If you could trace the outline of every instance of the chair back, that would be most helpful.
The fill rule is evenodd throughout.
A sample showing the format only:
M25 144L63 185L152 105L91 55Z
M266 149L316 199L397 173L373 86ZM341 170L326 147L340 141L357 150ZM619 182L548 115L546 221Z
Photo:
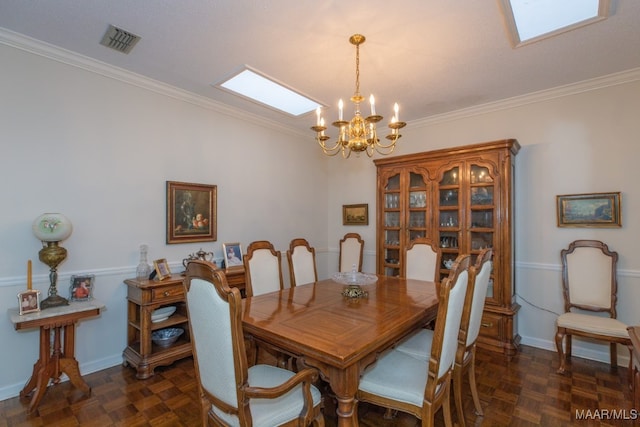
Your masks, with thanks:
M289 266L290 280L291 287L301 284L312 283L317 281L317 272L315 258L315 249L311 247L306 239L300 238L291 240L289 248L287 252L287 258Z
M470 255L459 255L455 262L448 277L443 280L440 286L440 291L437 318L435 325L431 350L431 356L429 360L429 380L426 384L425 396L435 396L441 384L449 380L453 366L458 345L458 340L465 302L468 298L469 269Z
M363 252L364 242L358 233L347 233L340 242L339 272L351 272L354 265L355 265L358 272L362 272Z
M237 415L241 420L251 416L248 411L239 411L240 404L239 387L248 382L248 368L243 336L241 316L241 296L238 288L229 288L224 272L208 262L197 260L188 263L184 283L189 321L190 336L193 348L193 356L201 400L205 415L211 409L216 413L229 413Z
M433 247L431 240L424 238L417 238L411 242L406 251L405 258L405 278L410 279L429 281L436 281L437 270L439 265L440 253L438 249Z
M474 266L470 270L470 277L474 282L473 293L471 305L471 312L469 316L469 324L467 333L466 344L467 347L475 343L478 337L480 329L482 316L485 303L487 290L492 270L492 259L493 251L490 247L481 251L477 258Z
M281 265L281 253L275 250L274 246L268 241L256 241L249 244L247 248L247 253L244 258L246 296L254 296L283 289L283 281Z
M563 294L565 301L565 311L569 312L574 307L583 310L608 312L612 318L616 318L617 280L616 274L618 254L610 250L606 244L600 241L592 240L576 240L570 244L568 248L561 251L562 265Z

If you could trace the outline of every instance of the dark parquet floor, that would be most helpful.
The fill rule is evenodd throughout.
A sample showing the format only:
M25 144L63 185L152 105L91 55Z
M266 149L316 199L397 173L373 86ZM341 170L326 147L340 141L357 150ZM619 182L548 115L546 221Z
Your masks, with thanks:
M568 367L568 373L562 376L555 373L558 363L556 353L522 345L521 352L510 360L482 350L477 351L477 378L480 398L484 411L484 417L475 416L468 386L464 389L465 418L468 426L615 426L640 425L640 420L631 420L637 408L633 408L627 368L612 369L606 364L573 357ZM83 377L92 388L91 396L86 396L67 381L50 387L34 414L27 414L28 401L17 397L0 402L0 427L39 426L145 426L199 426L199 416L196 395L196 383L192 359L187 358L168 367L158 368L154 376L146 380L136 380L134 368L117 366ZM359 408L359 419L362 426L404 427L420 425L419 420L400 412L393 420L384 420L382 408L362 404ZM326 427L334 427L336 423L334 404L328 396L325 405ZM590 419L576 419L576 411L589 415ZM440 411L437 418L437 426L445 425Z

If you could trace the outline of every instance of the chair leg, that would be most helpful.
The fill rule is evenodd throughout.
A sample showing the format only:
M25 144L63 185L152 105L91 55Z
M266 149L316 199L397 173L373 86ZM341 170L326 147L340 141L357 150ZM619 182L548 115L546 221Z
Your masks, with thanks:
M613 368L617 368L617 344L612 342L611 344L610 342L610 349L611 367Z
M445 393L443 403L442 405L445 424L446 427L453 427L452 416L451 411L450 390L445 390L444 393ZM432 420L436 414L432 414L431 416Z
M633 349L633 345L627 345L627 346L629 350L629 365L628 369L629 374L630 382L629 386L631 390L634 390L634 375L633 356L634 358ZM635 396L635 392L633 395Z
M475 408L476 415L480 416L484 416L484 414L481 406L477 389L475 370L475 347L470 356L471 358L469 363L468 372L469 382L473 400Z
M465 423L463 406L462 401L462 391L463 375L464 367L456 363L453 370L453 391L458 423L461 427L465 427Z
M564 374L565 370L565 356L563 350L563 339L565 335L565 332L563 328L558 328L555 339L557 351L559 356L559 367L557 371L558 374ZM570 335L567 339L567 344L569 348Z

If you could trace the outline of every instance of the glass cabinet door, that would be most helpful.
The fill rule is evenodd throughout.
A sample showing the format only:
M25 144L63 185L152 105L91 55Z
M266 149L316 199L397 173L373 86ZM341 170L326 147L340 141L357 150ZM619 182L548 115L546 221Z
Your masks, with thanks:
M460 167L456 166L445 171L438 187L437 229L438 233L437 241L441 251L440 280L449 274L449 269L457 257L460 252L460 221L461 217L460 208L461 189L460 184Z
M470 168L469 191L469 196L470 216L468 225L470 246L469 249L472 256L472 261L475 262L476 257L482 249L494 247L494 237L496 234L495 211L494 192L494 179L491 175L489 168L482 165L475 164L471 164ZM491 277L489 287L487 293L487 298L493 298L493 277Z
M383 239L381 243L383 259L379 260L378 272L391 276L398 276L403 274L404 252L411 241L417 238L427 236L427 231L430 225L428 218L431 203L426 178L418 172L404 170L397 173L391 172L384 184L381 202L383 206L380 218Z

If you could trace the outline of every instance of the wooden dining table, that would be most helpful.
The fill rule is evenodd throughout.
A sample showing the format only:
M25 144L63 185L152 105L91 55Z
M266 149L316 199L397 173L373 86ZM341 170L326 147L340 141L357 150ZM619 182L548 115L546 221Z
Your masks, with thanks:
M245 298L243 310L243 327L245 335L255 340L259 344L264 343L296 357L299 365L314 367L318 370L322 379L328 382L337 400L338 426L358 426L356 399L360 376L365 368L373 363L380 354L436 317L438 300L435 283L394 277L378 276L376 283L363 286L368 296L360 298L349 298L342 295L344 285L330 279L284 289L280 291Z

